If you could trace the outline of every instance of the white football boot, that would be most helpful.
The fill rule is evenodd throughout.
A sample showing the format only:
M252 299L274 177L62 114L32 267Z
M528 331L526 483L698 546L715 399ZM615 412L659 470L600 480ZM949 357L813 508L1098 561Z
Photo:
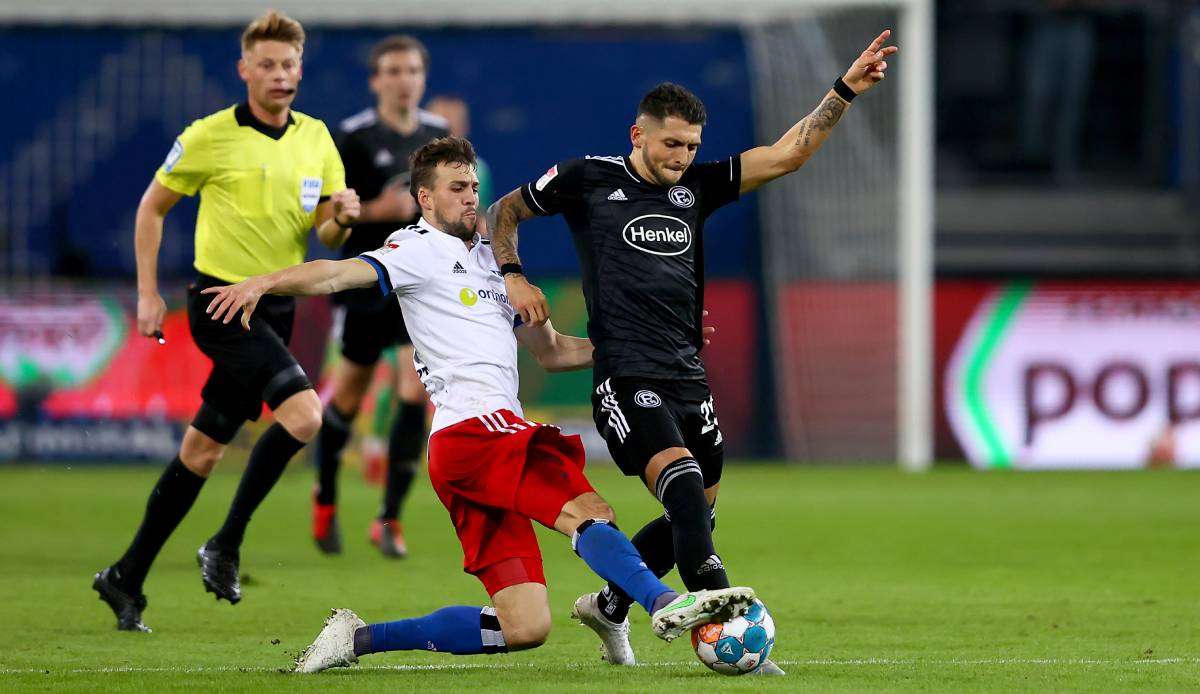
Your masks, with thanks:
M754 590L747 587L732 587L727 589L709 590L702 590L680 594L672 601L658 610L652 615L651 626L657 636L669 642L682 635L694 626L712 622L724 622L744 614L748 611L756 597Z
M359 661L354 652L354 631L367 625L353 611L346 609L334 609L331 615L325 621L325 625L314 641L296 660L295 673L314 673L335 667L347 667Z
M635 655L629 640L629 621L627 617L621 624L615 624L604 616L597 603L598 593L588 593L577 599L570 616L593 630L601 640L600 648L602 660L614 665L636 665Z
M771 660L767 659L751 674L755 675L774 676L785 676L787 673L783 670Z

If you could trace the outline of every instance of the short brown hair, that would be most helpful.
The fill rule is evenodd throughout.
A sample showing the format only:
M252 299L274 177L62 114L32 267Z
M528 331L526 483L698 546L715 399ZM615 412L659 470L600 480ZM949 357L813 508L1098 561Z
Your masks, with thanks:
M443 164L462 164L474 168L476 164L476 154L469 140L454 135L436 139L418 149L410 158L410 193L415 199L420 187L432 188L436 175L436 166Z
M288 43L292 45L302 52L306 36L301 23L276 10L269 10L248 24L241 37L241 43L243 51L250 51L258 41L278 41Z
M661 120L671 116L678 117L692 125L704 125L706 121L706 112L703 102L689 90L675 83L665 82L659 84L644 96L638 107L637 116L648 115Z
M371 50L368 58L371 74L377 74L379 67L379 62L383 56L395 52L415 51L421 56L423 68L427 74L430 67L430 55L427 48L419 39L407 34L399 34L386 37L374 45Z

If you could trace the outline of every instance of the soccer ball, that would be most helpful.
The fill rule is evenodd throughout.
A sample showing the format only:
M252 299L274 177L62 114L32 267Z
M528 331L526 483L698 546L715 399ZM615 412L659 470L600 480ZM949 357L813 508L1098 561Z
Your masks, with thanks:
M772 618L761 601L755 600L748 611L743 615L722 623L711 623L698 626L692 629L692 644L700 661L714 671L728 675L740 675L752 673L768 658L775 641L775 626Z

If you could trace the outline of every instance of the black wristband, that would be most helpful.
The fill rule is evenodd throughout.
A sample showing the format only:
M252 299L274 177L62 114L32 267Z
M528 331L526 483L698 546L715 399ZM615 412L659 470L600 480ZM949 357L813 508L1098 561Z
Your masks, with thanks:
M500 273L502 276L510 274L517 274L524 275L522 267L519 263L505 263L500 266Z
M353 227L353 222L345 224L341 223L337 218L335 214L332 219L336 225L343 229L347 229Z
M838 77L833 84L833 90L837 96L847 102L852 102L857 95L844 81L843 77Z

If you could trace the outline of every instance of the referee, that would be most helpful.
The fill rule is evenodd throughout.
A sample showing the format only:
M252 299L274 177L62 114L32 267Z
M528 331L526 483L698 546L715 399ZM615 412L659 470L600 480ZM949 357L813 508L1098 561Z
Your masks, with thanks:
M294 318L294 300L273 297L246 330L241 326L208 320L201 290L303 262L309 229L316 226L320 241L334 247L344 241L360 210L356 192L345 188L343 166L324 123L290 109L301 77L301 60L305 36L301 23L272 10L251 22L242 34L238 74L247 86L247 101L196 121L179 136L142 198L137 211L135 240L138 282L138 330L144 336L160 335L166 307L157 287L157 257L165 214L185 195L201 194L195 237L196 281L188 291L189 324L195 344L213 361L212 370L202 390L202 405L184 436L178 455L171 461L150 494L143 520L124 556L94 577L93 587L114 612L119 630L149 631L140 618L147 604L142 587L152 562L194 502L211 471L244 421L257 419L265 401L276 419L255 445L224 524L197 552L205 589L234 604L241 599L238 575L239 550L247 523L292 458L319 431L322 405L304 372L287 349Z

